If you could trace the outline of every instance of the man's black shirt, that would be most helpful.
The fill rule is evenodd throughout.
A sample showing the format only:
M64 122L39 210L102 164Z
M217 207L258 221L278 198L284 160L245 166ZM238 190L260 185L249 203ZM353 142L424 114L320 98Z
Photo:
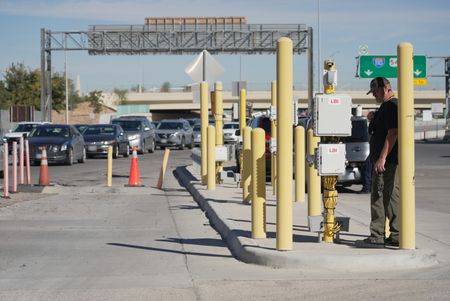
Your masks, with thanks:
M382 103L379 109L376 113L369 127L369 133L371 134L370 145L370 157L372 162L376 162L378 159L384 146L386 137L389 129L394 129L398 128L397 102L397 98L391 98L390 100ZM388 155L386 159L386 163L391 163L398 164L398 146L396 141L391 151Z

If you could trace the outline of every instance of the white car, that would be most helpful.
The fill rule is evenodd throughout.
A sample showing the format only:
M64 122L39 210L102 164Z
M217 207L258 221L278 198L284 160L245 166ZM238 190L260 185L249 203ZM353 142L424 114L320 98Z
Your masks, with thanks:
M224 143L235 143L239 142L240 136L236 136L235 132L239 129L239 122L228 122L230 123L225 123L223 127L223 135Z
M18 144L19 142L21 137L25 136L24 135L24 133L27 137L29 133L36 127L43 124L47 124L50 122L19 122L15 128L4 135L3 140L4 141L8 143L8 148L10 153L12 149L12 142L16 140Z

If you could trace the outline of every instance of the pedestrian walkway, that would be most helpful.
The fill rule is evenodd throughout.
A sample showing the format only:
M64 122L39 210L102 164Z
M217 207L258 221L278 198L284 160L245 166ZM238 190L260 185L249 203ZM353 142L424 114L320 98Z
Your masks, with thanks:
M229 248L235 257L244 262L269 266L275 268L290 268L313 269L356 272L399 270L429 267L437 264L435 251L417 246L417 250L402 250L392 247L387 247L383 249L361 249L354 246L356 240L366 237L369 233L368 195L363 195L351 193L340 194L336 211L336 216L346 216L351 217L349 233L342 232L340 236L340 243L329 243L319 242L317 233L309 232L307 217L307 202L293 204L293 251L276 251L276 201L269 184L267 187L267 195L266 208L267 220L267 239L251 239L251 205L242 204L242 189L235 184L222 184L212 191L206 190L206 186L201 185L199 171L195 164L190 166L176 168L176 174L180 181L187 189L205 212L211 224L227 243Z

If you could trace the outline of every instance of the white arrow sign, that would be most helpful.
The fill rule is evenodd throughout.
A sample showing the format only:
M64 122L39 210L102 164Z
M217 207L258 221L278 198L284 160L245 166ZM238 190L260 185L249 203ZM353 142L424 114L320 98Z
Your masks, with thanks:
M417 69L414 71L414 73L417 77L418 76L423 72Z
M373 72L372 71L368 69L369 70L364 71L364 73L368 76L370 76Z

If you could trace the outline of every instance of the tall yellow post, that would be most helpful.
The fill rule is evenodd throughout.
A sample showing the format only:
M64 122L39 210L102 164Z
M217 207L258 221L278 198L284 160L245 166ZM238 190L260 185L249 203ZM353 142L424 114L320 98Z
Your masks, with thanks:
M107 187L111 187L112 185L112 169L113 157L112 159L113 151L112 146L108 146L108 161L107 166L108 164L107 171Z
M243 202L248 204L251 200L251 196L250 193L251 189L250 184L251 186L251 127L244 127L242 134L243 143L242 154L242 159L241 163L242 169L242 177L241 181L243 185Z
M246 125L246 90L241 88L240 93L239 114L239 125L241 137L243 140L243 132ZM241 151L239 161L240 159L240 169L239 173L241 174L241 179L243 175L243 151L242 153ZM240 182L240 187L243 188L244 186L242 179Z
M298 125L295 129L295 202L305 202L305 132L304 127Z
M220 82L216 82L215 85L215 109L214 113L216 130L216 146L223 146L224 142L223 141L223 111L224 113L223 106L223 92L222 83ZM223 162L217 162L217 166L216 170L218 174L219 173L223 171Z
M400 200L400 221L399 246L403 249L415 249L415 184L414 180L415 174L414 132L414 97L413 74L413 46L409 43L404 42L399 44L397 48L398 62L398 88L399 100L398 104L399 108L398 115L399 126L398 145L399 168Z
M273 195L276 195L276 177L277 179L276 173L277 169L276 160L276 152L272 152L274 153L271 153L271 179L272 189ZM271 105L276 108L277 99L276 80L271 81ZM276 120L272 120L271 123L271 134L273 139L276 140L277 137L276 132Z
M245 89L241 89L240 92L240 96L239 115L239 127L242 135L243 130L246 125L246 91Z
M265 150L265 134L264 130L260 128L256 128L251 131L252 175L251 187L252 195L252 238L266 238L266 209L265 205L266 199L266 173Z
M292 221L292 192L293 156L292 152L293 148L293 127L292 123L293 109L293 105L292 101L293 97L293 47L292 40L283 36L277 42L277 119L277 182L277 190L276 197L277 201L276 224L276 244L277 250L292 250L293 244Z
M316 216L321 215L321 179L318 173L313 164L308 164L307 169L307 173L308 179L307 184L308 196L308 216ZM314 136L312 127L307 130L307 136L308 140L307 142L308 156L314 156L314 152L315 148L317 148L320 141L320 137Z
M216 183L215 152L215 130L214 126L208 126L207 129L207 189L210 190L214 190L216 187Z
M207 180L207 137L208 115L208 82L201 82L200 87L200 98L201 132L201 174L202 184L206 186Z

